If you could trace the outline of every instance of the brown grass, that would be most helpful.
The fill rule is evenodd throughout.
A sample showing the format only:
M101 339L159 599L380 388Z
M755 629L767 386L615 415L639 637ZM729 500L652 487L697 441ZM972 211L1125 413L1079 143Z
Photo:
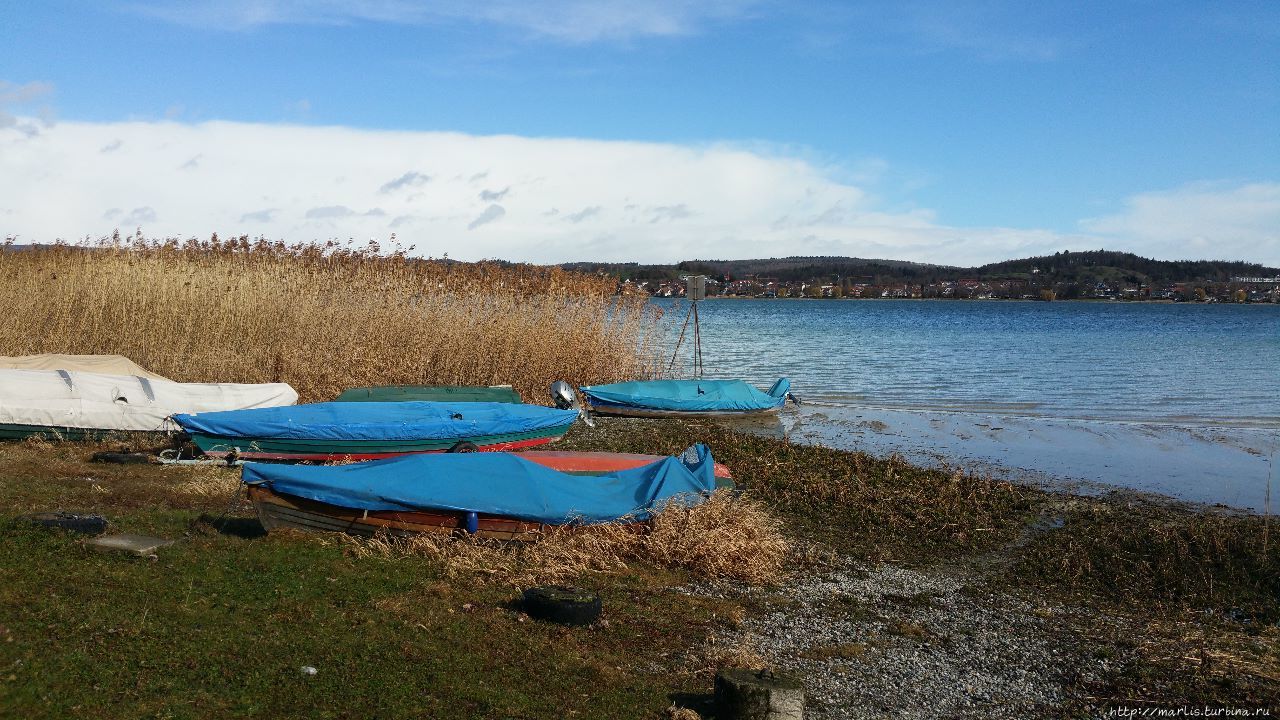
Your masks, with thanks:
M518 586L572 581L591 573L615 573L625 571L634 563L645 563L663 568L684 570L701 579L766 584L779 580L791 546L782 535L778 521L757 502L720 490L705 503L690 508L673 504L656 513L645 532L628 525L610 524L552 531L532 544L505 544L481 540L428 534L404 538L383 536L362 540L334 535L336 540L347 545L354 556L395 558L424 557L442 563L450 577L477 576Z
M0 245L0 306L10 309L0 317L0 355L19 355L46 352L123 354L151 370L179 381L289 382L306 401L328 400L347 387L375 384L513 384L529 402L545 402L549 383L557 379L583 384L649 376L657 366L657 311L642 297L614 297L615 280L552 268L491 262L461 263L378 254L377 248L357 252L334 244L289 246L241 237L221 242L215 237L209 241L104 240L94 249L60 246L10 252Z

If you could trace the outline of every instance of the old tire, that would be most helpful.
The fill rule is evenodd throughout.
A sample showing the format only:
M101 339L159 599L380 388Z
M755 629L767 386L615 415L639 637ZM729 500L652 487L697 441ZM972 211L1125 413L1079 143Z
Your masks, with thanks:
M48 528L56 528L78 533L98 535L106 531L107 521L103 516L94 514L78 514L60 511L50 512L34 513L22 516L21 519L36 525Z
M151 462L151 458L147 454L141 453L117 452L97 452L92 455L91 462L121 464L147 464Z
M469 441L460 441L453 446L446 452L453 453L468 453L479 452L480 450L479 446Z
M577 588L560 586L542 586L525 590L523 594L523 609L530 616L535 618L572 626L588 626L599 618L602 611L602 603L598 594Z

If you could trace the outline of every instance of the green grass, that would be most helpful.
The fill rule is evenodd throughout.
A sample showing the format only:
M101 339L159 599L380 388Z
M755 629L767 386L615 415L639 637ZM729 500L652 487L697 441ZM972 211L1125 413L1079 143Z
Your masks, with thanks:
M582 578L603 595L606 624L574 629L533 621L513 609L518 588L475 580L447 580L434 564L419 558L354 558L338 543L296 533L246 538L217 532L200 515L220 512L227 498L193 502L179 491L185 477L209 470L97 465L80 462L93 448L68 443L44 452L11 444L0 449L0 498L7 515L39 507L103 511L116 531L144 533L180 540L151 560L90 550L74 536L9 520L0 529L0 715L23 717L358 717L611 718L660 717L675 691L703 691L710 682L678 662L731 614L725 601L692 598L664 589L688 579L651 569ZM317 667L314 677L302 674L302 666Z
M715 604L651 590L654 578L613 578L600 582L609 626L573 630L531 621L507 607L518 596L512 588L442 581L425 563L348 558L337 547L289 536L249 539L193 535L149 560L95 552L59 532L10 528L0 549L0 617L5 617L5 641L0 647L6 708L27 717L279 717L301 712L311 717L426 716L493 717L654 717L680 683L680 674L661 669L691 640L707 633ZM315 676L302 675L303 665L319 668Z

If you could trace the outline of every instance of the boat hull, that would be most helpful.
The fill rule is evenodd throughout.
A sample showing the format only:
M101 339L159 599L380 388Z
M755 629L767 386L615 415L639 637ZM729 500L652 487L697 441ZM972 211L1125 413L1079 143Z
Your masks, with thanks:
M347 508L276 492L262 485L249 485L248 494L265 529L287 528L317 532L338 532L367 537L380 534L404 537L425 533L458 535L468 533L466 513L441 511L367 511ZM631 453L556 451L531 451L519 453L520 457L558 471L578 475L596 475L643 466L661 460L662 456ZM477 515L472 535L495 540L528 542L537 540L553 527L565 527L490 515ZM735 487L729 469L720 463L714 463L716 489ZM644 524L632 524L638 531Z
M231 437L191 433L192 440L206 455L223 458L235 450L238 457L248 460L301 461L366 460L384 459L408 454L445 452L462 442L472 443L481 451L489 452L510 451L541 445L561 439L572 423L543 430L507 434L436 439L379 441L365 440L294 439Z
M592 414L644 418L679 418L702 417L753 417L775 415L781 411L781 405L774 407L760 409L744 410L696 411L646 408L598 402L589 400L587 404Z
M519 453L520 457L559 471L572 474L596 475L639 467L661 460L663 456L637 453L586 452L574 451L527 451ZM730 469L717 461L714 465L714 473L717 488L734 488L734 483Z
M247 492L265 530L287 528L317 532L338 532L366 537L381 533L396 536L411 536L427 533L453 535L465 533L467 523L464 515L460 513L417 511L368 511L346 508L279 493L263 487L251 486ZM488 539L529 542L537 539L553 526L507 518L481 515L477 518L474 536Z
M43 435L49 438L58 438L75 441L95 439L99 439L114 433L127 432L148 432L146 431L124 431L94 428L61 427L4 423L0 423L0 440L18 440L37 435Z

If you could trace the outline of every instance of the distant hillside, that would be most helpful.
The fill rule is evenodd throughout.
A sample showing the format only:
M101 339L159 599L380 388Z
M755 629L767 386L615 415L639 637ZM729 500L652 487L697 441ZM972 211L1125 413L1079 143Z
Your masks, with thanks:
M675 280L681 275L702 274L721 280L766 279L785 283L810 282L858 281L879 284L906 283L933 283L963 280L995 280L1037 277L1055 282L1086 285L1101 282L1124 282L1150 285L1203 282L1207 283L1226 282L1237 276L1280 277L1280 268L1235 261L1163 261L1144 258L1132 253L1100 250L1080 252L1061 252L1053 255L1012 260L975 267L959 267L892 260L839 257L794 257L741 260L687 260L674 265L643 265L635 263L603 263L579 262L562 265L567 269L612 274L621 280L652 281Z
M1259 264L1234 261L1161 261L1141 257L1132 253L1099 250L1080 252L1064 252L1049 256L1035 257L985 265L972 271L983 278L1029 275L1036 271L1049 274L1056 280L1067 282L1083 282L1092 277L1104 276L1104 280L1118 276L1122 279L1147 284L1158 284L1192 282L1227 282L1233 277L1280 277L1280 269Z

